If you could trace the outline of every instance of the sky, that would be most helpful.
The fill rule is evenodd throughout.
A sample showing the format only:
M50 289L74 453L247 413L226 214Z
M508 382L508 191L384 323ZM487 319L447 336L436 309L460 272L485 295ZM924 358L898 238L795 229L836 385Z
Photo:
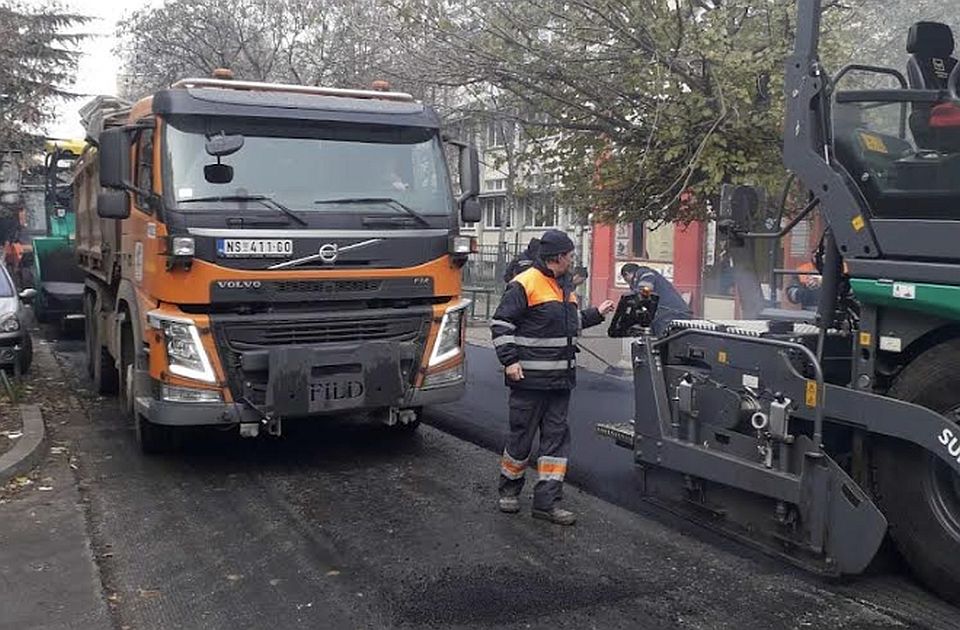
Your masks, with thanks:
M95 35L81 45L82 56L79 61L77 82L72 88L80 97L72 101L60 104L58 108L58 120L46 128L49 136L61 138L82 138L84 134L78 113L79 108L96 95L102 94L115 95L117 91L117 79L120 63L111 50L116 46L115 32L118 21L132 11L157 2L146 2L142 0L67 0L66 4L69 9L89 16L95 19L80 29Z

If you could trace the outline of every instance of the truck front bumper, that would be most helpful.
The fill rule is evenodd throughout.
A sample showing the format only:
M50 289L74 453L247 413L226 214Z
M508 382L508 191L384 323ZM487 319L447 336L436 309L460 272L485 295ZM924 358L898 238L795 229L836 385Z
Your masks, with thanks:
M146 397L138 397L136 403L137 411L152 423L170 426L220 426L243 423L260 422L263 417L261 413L247 405L239 403L224 403L176 402ZM465 390L465 381L463 379L446 385L425 389L410 389L404 397L403 404L404 408L432 405L455 401L461 397ZM313 415L319 417L333 415L327 413Z

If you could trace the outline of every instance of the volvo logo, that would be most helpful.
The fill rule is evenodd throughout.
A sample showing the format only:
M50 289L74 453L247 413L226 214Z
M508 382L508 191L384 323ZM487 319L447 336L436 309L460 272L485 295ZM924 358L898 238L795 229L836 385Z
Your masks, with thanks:
M217 287L223 289L259 289L263 286L261 281L251 281L246 280L242 281L216 281Z
M318 255L321 261L325 263L334 263L338 256L338 245L335 243L328 243L321 246L318 252Z

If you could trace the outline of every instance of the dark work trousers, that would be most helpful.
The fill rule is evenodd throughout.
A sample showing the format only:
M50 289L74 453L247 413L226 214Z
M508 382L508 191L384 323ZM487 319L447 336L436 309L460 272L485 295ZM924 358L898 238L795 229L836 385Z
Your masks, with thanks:
M534 509L549 510L562 498L563 483L570 449L570 433L567 420L570 390L528 390L512 388L509 397L509 413L510 433L501 459L499 489L500 496L519 496L524 485L525 470L530 463L534 438L539 429L540 435L539 454L537 458L538 479L534 491Z

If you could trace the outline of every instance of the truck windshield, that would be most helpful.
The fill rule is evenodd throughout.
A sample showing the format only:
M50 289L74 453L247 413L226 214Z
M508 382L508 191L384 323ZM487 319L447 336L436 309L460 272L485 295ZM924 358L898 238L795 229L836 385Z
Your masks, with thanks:
M264 195L299 213L319 212L396 213L381 203L362 203L363 200L392 199L423 215L450 215L454 207L443 151L435 130L398 128L377 130L369 127L308 129L309 123L286 127L250 123L226 126L211 120L187 120L168 123L165 136L166 191L179 208L186 211L229 205L229 198ZM232 179L226 183L212 183L205 178L204 167L218 162L205 151L207 136L221 133L242 135L245 141L239 151L220 158L221 163L234 169ZM192 199L218 197L224 201L200 201L188 203Z

